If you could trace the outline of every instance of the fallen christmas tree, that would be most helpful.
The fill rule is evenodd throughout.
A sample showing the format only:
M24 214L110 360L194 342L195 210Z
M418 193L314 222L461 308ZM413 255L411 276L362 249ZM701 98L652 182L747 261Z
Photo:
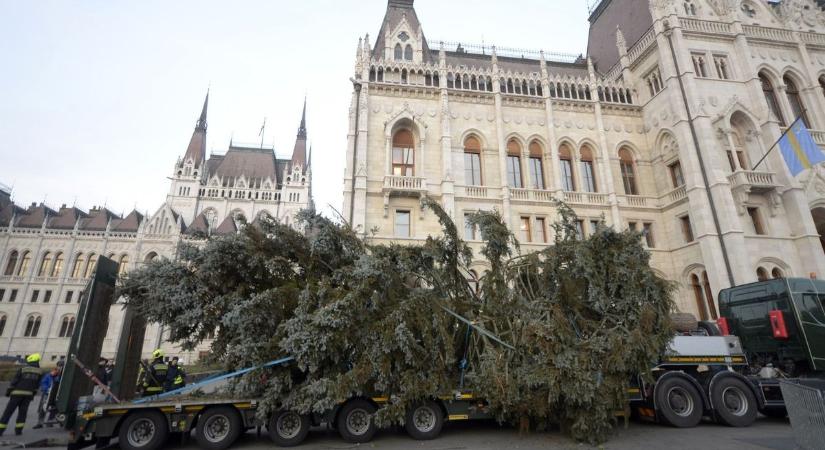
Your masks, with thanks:
M308 210L298 215L305 234L271 220L243 228L241 234L211 239L200 247L183 245L176 260L159 260L131 273L123 282L122 293L141 314L172 329L171 339L190 349L214 334L212 356L232 368L254 365L287 354L295 357L296 365L251 373L236 386L239 394L261 398L262 414L286 407L302 413L326 411L354 395L377 393L391 396L391 403L377 412L374 420L381 426L404 421L404 411L415 402L462 388L486 399L500 421L540 427L556 422L575 439L595 444L607 440L614 411L624 409L626 384L633 375L646 372L671 340L672 286L652 271L638 234L600 227L587 239L579 239L573 210L560 203L554 245L536 253L520 254L518 243L497 212L471 215L485 242L481 253L489 267L476 289L467 281L473 254L460 238L456 226L436 202L426 203L442 224L443 234L416 246L371 244L348 229Z

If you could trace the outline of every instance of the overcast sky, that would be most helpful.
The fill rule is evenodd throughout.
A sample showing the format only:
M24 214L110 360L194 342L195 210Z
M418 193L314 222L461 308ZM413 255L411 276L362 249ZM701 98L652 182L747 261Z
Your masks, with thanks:
M317 206L341 209L348 106L358 37L370 33L373 44L385 11L387 0L155 0L145 1L93 0L0 0L0 183L14 187L14 200L21 205L44 201L53 207L75 203L84 209L105 204L114 211L128 213L132 208L153 213L165 200L174 163L184 153L207 89L211 84L207 152L224 153L233 134L236 142L257 142L262 119L267 118L265 143L274 145L279 156L291 155L305 93L308 97L308 131L313 150L313 189ZM586 50L588 0L416 0L416 9L428 40L460 41L579 54Z

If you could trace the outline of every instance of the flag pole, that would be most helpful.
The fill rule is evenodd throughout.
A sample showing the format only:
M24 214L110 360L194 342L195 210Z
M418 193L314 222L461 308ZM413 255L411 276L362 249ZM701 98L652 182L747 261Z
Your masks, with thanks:
M757 167L762 163L773 150L785 136L788 132L792 130L793 126L802 118L806 110L803 110L801 114L796 118L785 131L768 150L757 163L753 166L752 171L756 171Z

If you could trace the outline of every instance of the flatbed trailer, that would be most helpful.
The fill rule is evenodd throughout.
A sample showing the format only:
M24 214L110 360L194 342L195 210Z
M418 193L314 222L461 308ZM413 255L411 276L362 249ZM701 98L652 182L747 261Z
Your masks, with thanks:
M182 398L134 403L89 404L81 406L76 417L74 429L70 434L70 450L83 448L93 445L99 447L107 445L115 438L123 450L154 450L164 447L171 433L193 434L201 448L216 450L228 448L247 430L265 427L274 443L283 447L299 445L306 438L311 426L327 424L338 430L344 440L351 443L363 443L371 440L378 429L371 419L372 414L390 402L390 398L385 396L370 397L354 397L321 414L300 415L288 410L279 411L263 419L259 413L259 401L255 399L210 399ZM485 419L493 418L486 403L466 391L431 399L416 405L407 413L405 427L413 439L427 440L437 437L445 422Z

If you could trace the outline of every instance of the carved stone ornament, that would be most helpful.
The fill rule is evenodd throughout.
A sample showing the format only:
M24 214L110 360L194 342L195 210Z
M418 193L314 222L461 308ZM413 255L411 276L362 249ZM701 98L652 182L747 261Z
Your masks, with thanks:
M707 0L707 2L717 15L721 17L728 17L735 13L739 2L736 0Z
M815 188L816 192L822 195L825 195L825 184L822 180L818 180L815 184Z

